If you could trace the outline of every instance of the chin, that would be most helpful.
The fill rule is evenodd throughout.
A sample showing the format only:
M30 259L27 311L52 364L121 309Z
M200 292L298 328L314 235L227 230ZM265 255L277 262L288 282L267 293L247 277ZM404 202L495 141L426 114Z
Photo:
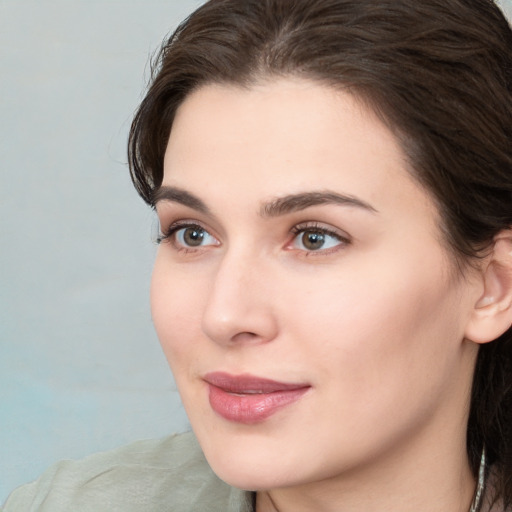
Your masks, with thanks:
M300 451L293 448L293 443L288 443L283 439L271 435L263 429L256 429L245 432L225 432L221 433L213 428L195 431L205 456L214 473L222 480L233 487L246 490L267 490L300 484L302 479L297 469L307 467L303 462ZM306 481L308 475L302 475Z
M287 472L277 463L275 458L268 464L260 464L256 461L247 460L243 457L239 459L235 457L224 460L213 460L210 464L215 474L222 480L231 486L244 490L257 491L269 490L279 488L292 486L298 484L296 474L282 474Z
M195 432L209 465L218 477L233 487L248 490L253 490L267 488L273 481L272 474L275 470L275 459L271 460L268 449L251 439L233 434L225 436L212 435L207 432Z

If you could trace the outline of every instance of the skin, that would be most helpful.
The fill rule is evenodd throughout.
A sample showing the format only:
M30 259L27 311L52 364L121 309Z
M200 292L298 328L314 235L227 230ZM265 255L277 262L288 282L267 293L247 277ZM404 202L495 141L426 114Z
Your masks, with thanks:
M309 81L289 78L262 82L246 89L212 84L193 92L178 109L165 156L163 186L185 190L200 200L208 210L172 197L156 202L163 233L177 223L190 223L205 229L202 245L188 246L184 227L161 242L154 267L151 295L153 320L192 426L212 468L225 481L240 488L257 490L257 511L468 511L475 486L466 458L465 439L470 388L478 345L465 340L465 331L483 287L471 272L462 279L441 239L438 215L430 196L412 179L403 152L389 129L352 96ZM312 387L300 400L259 423L249 426L226 420L212 410L203 376L210 371L255 375L284 382L304 382ZM262 206L287 195L315 191L349 195L368 206L327 203L272 215L262 215ZM314 231L324 228L334 232L320 249L310 251L297 227Z

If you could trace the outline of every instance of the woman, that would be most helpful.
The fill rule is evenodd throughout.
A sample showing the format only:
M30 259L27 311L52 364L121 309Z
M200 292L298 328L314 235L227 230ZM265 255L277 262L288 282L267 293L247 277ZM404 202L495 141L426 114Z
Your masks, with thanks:
M487 0L294 0L210 0L181 25L159 53L155 77L134 119L129 144L132 178L139 193L157 212L162 229L151 289L153 320L195 433L157 442L146 442L78 462L59 464L34 484L13 494L5 510L89 510L374 511L507 511L512 505L512 33L499 8Z

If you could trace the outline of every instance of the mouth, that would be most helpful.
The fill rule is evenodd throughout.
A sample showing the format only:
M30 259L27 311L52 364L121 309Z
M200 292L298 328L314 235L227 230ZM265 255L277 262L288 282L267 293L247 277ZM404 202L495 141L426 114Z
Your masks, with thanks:
M229 421L244 424L256 424L264 421L282 409L298 401L312 387L306 383L287 383L249 375L232 375L222 372L207 373L203 378L208 386L210 407L220 416Z

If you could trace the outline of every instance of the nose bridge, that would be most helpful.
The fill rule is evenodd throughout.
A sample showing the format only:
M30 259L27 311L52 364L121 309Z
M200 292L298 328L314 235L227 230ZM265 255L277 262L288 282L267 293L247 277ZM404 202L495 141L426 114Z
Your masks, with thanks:
M203 314L203 332L213 340L219 343L230 343L243 340L260 341L269 341L275 336L276 322L272 305L272 296L269 284L270 277L264 257L244 248L232 248L227 251L219 262L211 286Z

